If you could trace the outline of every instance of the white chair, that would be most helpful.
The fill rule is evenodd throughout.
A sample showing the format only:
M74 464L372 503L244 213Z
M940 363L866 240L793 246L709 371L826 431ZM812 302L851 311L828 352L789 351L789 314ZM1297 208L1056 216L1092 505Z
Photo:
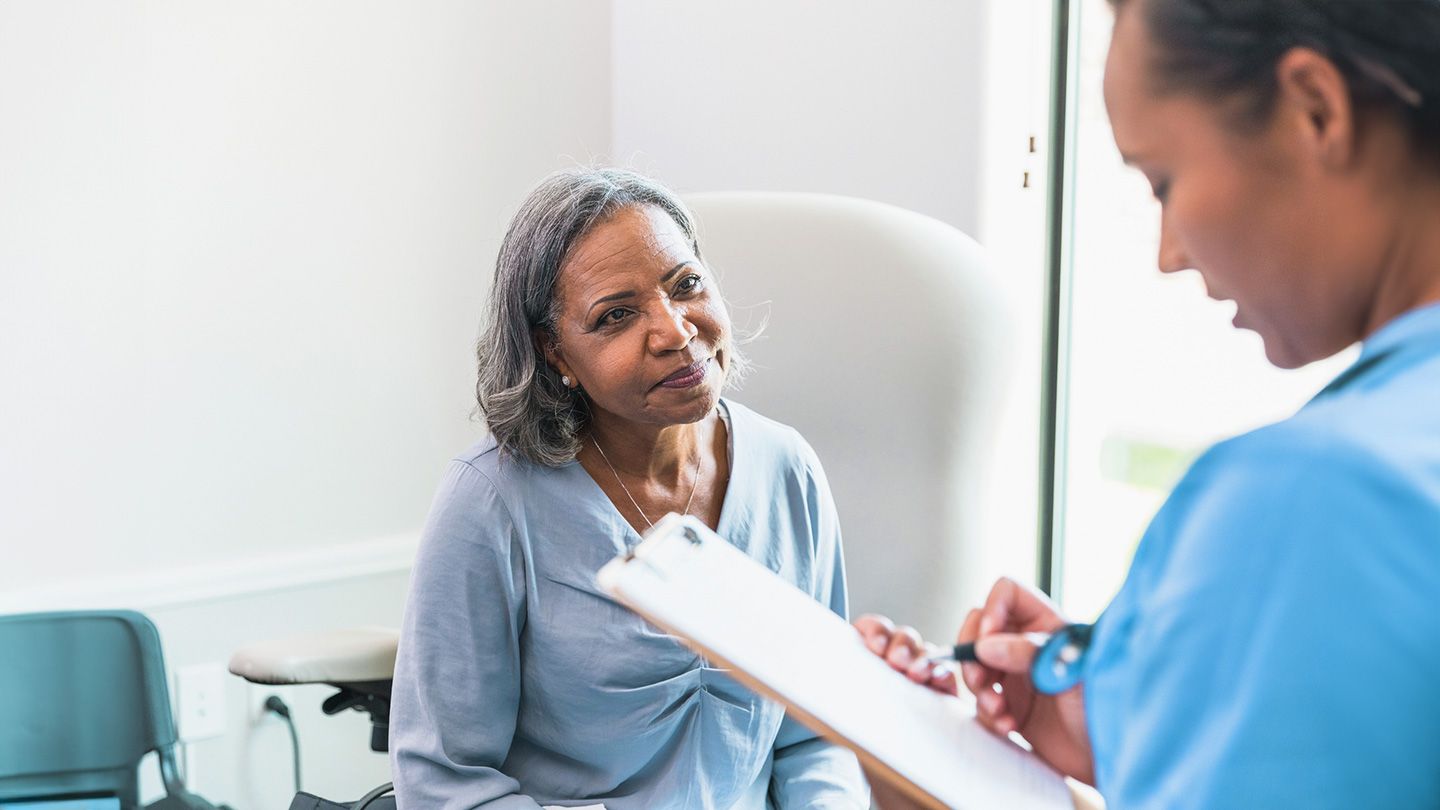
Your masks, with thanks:
M916 213L872 201L816 194L723 191L686 196L697 218L702 256L716 273L738 328L754 327L766 312L769 320L760 338L742 347L756 365L753 374L733 396L763 414L798 428L820 455L836 499L844 533L853 613L880 612L915 625L930 638L950 638L967 608L957 591L977 543L994 539L979 537L981 496L1006 364L1004 300L976 242L951 226Z

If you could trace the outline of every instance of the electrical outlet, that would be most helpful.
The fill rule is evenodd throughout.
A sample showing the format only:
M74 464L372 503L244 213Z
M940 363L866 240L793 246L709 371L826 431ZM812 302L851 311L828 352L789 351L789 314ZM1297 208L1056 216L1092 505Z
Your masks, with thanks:
M208 663L181 668L177 673L176 692L178 734L182 741L191 742L224 735L226 728L225 688L227 677L225 668L220 663Z

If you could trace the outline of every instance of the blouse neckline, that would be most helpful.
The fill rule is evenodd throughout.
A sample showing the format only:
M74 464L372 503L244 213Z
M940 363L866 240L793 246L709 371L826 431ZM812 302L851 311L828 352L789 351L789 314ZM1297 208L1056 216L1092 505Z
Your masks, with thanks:
M727 536L726 529L735 521L731 513L740 507L730 495L737 490L736 483L743 473L746 456L741 450L741 441L744 436L743 430L737 434L735 412L723 397L717 403L717 410L727 432L727 446L729 474L716 527L716 533L723 537ZM591 497L597 498L604 503L611 517L617 521L625 534L625 545L630 548L641 541L641 534L630 523L577 458L568 465L574 468L575 474L584 478L588 485Z

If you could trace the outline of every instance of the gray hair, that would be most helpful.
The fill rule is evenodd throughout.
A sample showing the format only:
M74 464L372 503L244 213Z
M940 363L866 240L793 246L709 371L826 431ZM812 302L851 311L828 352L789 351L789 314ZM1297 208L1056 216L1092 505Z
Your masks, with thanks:
M556 335L557 302L554 293L559 271L571 247L594 227L623 208L652 205L670 215L699 259L700 255L693 215L674 193L647 177L619 168L562 170L547 177L530 193L511 222L500 248L483 330L477 345L478 373L476 391L480 411L502 450L544 466L561 466L575 458L589 413L585 395L562 384L559 373L550 366L533 338L536 328ZM737 380L746 365L742 356L731 346L728 378Z

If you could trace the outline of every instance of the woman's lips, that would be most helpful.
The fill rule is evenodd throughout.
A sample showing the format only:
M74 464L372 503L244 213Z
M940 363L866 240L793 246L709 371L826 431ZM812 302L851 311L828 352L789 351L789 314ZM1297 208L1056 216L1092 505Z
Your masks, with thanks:
M706 378L709 361L709 357L677 371L659 383L659 387L674 388L688 388L699 384Z

